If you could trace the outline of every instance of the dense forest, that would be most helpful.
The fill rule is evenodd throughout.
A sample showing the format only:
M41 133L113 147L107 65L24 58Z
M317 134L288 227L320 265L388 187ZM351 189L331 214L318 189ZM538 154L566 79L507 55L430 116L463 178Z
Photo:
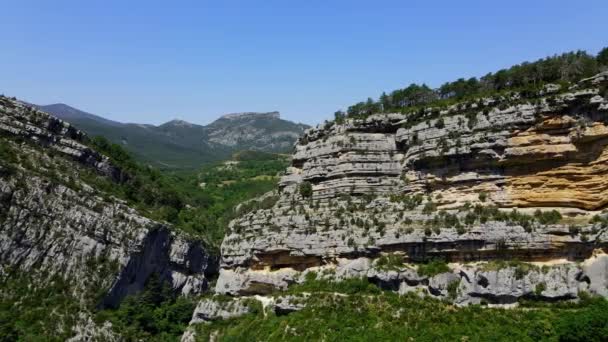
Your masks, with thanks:
M452 104L458 101L486 96L490 96L506 90L514 90L534 92L540 90L546 83L555 83L568 84L593 75L608 68L608 47L603 49L595 56L583 51L570 52L545 58L532 62L525 62L481 77L461 78L452 82L446 82L438 88L434 89L425 84L417 84L413 83L402 89L394 90L388 94L383 92L376 101L371 98L348 107L347 112L339 111L335 112L335 119L338 123L347 117L364 117L373 113L384 112L410 112L414 107L436 105L440 106Z

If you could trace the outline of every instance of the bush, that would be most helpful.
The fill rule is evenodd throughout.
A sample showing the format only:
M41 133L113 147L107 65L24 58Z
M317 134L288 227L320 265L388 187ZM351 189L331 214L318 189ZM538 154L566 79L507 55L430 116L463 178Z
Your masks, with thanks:
M422 203L423 199L423 195L419 193L415 195L392 195L390 198L392 202L399 202L399 201L403 203L406 210L412 210L419 206Z
M481 202L485 202L487 199L487 193L485 192L480 192L479 195L479 199Z
M431 201L428 201L425 205L422 212L425 214L430 214L437 210L437 208L436 204Z
M541 296L543 291L545 291L546 287L545 283L541 282L542 283L538 283L535 288L535 295L537 296Z
M304 181L299 186L299 192L301 196L307 198L311 197L313 192L312 185L310 182Z
M537 210L534 215L538 222L544 225L555 224L556 224L562 219L562 215L556 210L547 211L543 212L539 210Z
M438 259L434 259L425 264L419 264L417 271L419 275L424 276L431 277L438 274L443 273L449 272L451 271L447 264L444 260Z
M458 290L460 283L460 281L458 280L454 280L449 283L447 287L448 297L450 300L454 300L456 298L458 294Z
M587 307L571 312L565 312L560 318L557 324L558 328L559 341L578 342L593 342L605 341L608 334L608 301L602 298L593 299Z
M435 128L439 129L443 129L445 126L444 120L443 118L439 118L435 123Z
M400 270L403 266L403 257L400 255L391 253L380 256L375 263L375 267L380 270Z

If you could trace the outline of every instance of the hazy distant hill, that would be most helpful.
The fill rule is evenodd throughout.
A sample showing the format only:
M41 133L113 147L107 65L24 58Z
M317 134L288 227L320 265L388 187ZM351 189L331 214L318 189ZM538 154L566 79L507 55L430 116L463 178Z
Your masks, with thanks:
M228 158L236 150L256 150L268 152L290 152L297 138L308 126L281 119L278 112L262 113L239 113L226 115L206 126L198 125L179 120L173 120L158 126L117 122L62 104L53 104L36 107L71 123L92 136L100 135L122 145L133 153L140 159L159 167L168 168L195 168L206 162Z

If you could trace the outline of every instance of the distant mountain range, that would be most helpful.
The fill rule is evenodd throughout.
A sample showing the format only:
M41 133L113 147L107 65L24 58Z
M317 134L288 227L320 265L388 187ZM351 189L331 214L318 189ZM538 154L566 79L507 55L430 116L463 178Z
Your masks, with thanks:
M291 151L296 139L310 126L281 119L279 112L259 113L238 113L225 115L208 125L199 125L180 120L173 120L158 126L146 124L124 123L110 120L94 114L88 113L64 104L52 104L50 105L36 105L37 108L68 122L92 136L100 135L123 146L141 160L161 168L181 169L196 168L205 163L228 158L234 151L247 150L282 153Z

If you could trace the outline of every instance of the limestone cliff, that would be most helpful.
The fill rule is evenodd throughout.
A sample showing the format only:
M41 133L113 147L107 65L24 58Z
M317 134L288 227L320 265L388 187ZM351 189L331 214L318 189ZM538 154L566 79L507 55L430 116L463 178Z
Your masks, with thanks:
M222 246L221 273L215 290L220 293L251 294L268 292L301 280L301 270L338 269L359 258L374 259L387 254L399 256L401 262L419 262L437 258L460 263L508 259L538 262L561 260L566 264L592 257L593 250L606 249L608 218L602 213L608 203L608 73L602 73L567 88L551 84L535 95L514 92L464 102L443 108L425 108L410 114L377 114L361 119L350 118L340 123L328 123L306 131L297 144L292 164L280 182L278 199L272 208L254 211L234 220ZM398 272L393 287L405 282L414 287L421 281ZM606 285L601 275L594 283L585 288L598 288ZM591 279L579 267L578 279ZM465 278L466 272L455 272L457 279ZM566 292L577 293L579 285ZM601 272L608 272L602 260ZM368 274L366 268L357 274Z
M130 176L116 167L107 157L86 146L87 138L83 133L66 123L17 101L0 97L0 138L2 157L0 161L0 280L26 276L31 288L47 286L58 277L70 283L70 292L82 302L84 312L91 308L88 303L101 306L115 306L127 295L140 291L152 273L169 282L176 291L186 294L197 294L207 289L208 283L205 274L216 270L215 260L205 249L201 242L187 235L173 231L168 225L148 219L122 201L87 183L82 176L91 172L108 177L117 183ZM85 323L90 320L86 314L80 319ZM83 328L73 327L81 333Z

